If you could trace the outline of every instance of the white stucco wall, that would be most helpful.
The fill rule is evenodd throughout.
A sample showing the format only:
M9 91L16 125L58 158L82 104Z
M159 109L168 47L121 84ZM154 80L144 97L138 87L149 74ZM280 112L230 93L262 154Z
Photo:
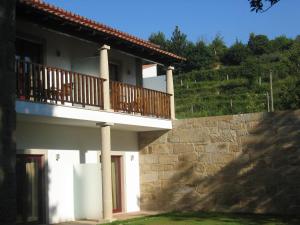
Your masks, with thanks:
M44 57L43 58L44 64L50 66L60 68L90 75L99 76L99 45L95 43L89 42L70 36L65 35L27 22L17 20L17 36L29 39L43 44ZM121 81L130 84L136 84L136 76L141 76L143 75L136 72L136 64L135 57L123 53L112 48L109 52L109 62L116 64L119 66ZM61 56L56 56L58 51Z
M152 64L151 66L150 64L148 68L148 65L144 65L143 68L143 78L154 77L158 76L157 75L157 66L156 64Z
M125 189L126 207L126 211L129 212L136 212L140 210L139 201L140 203L140 182L139 177L140 179L139 168L139 153L137 152L126 152L124 157L125 165L125 170L124 170L126 175L125 178L125 183L126 191Z
M100 132L99 128L80 127L75 126L55 125L18 121L16 134L18 153L35 154L45 154L47 168L46 173L46 178L47 212L50 223L56 223L66 221L71 221L77 219L90 219L97 220L102 217L101 166L99 161L100 149ZM138 138L136 132L112 130L112 155L120 155L123 159L123 163L122 168L124 176L124 180L123 187L125 192L123 197L125 201L124 208L124 212L128 212L139 211L139 198L140 194L139 183L139 167Z

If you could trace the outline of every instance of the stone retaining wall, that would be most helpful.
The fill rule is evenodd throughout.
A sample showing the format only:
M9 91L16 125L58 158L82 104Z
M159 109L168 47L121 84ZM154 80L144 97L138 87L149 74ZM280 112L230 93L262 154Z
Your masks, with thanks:
M162 132L144 132L139 134L141 187L141 210L198 210L232 212L271 213L287 214L292 213L300 213L300 110L296 111L272 113L262 113L189 119L173 121L173 130L166 133Z

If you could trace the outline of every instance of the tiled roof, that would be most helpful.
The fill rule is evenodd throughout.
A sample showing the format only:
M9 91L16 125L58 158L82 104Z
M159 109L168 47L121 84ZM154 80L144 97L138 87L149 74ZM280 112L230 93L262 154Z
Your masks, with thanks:
M141 39L129 34L110 27L101 23L97 22L63 9L50 4L46 3L41 0L19 0L19 2L27 5L50 14L52 14L65 20L85 26L93 29L116 37L132 43L152 50L154 51L173 58L179 60L185 60L185 58L178 56L174 54L161 49L159 45L154 44L148 41Z

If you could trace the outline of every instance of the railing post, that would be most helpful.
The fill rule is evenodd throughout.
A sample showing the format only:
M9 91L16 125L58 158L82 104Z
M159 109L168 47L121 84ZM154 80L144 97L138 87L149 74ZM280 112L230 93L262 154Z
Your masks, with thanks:
M103 83L103 109L105 110L109 110L110 108L110 101L109 78L109 67L108 54L108 50L110 50L110 46L106 45L103 45L100 49L100 69L99 67L100 77L104 79L105 79Z
M174 93L173 77L173 73L174 67L170 66L167 69L167 73L166 77L167 81L167 93L171 95L170 98L170 109L171 119L175 119L175 110Z

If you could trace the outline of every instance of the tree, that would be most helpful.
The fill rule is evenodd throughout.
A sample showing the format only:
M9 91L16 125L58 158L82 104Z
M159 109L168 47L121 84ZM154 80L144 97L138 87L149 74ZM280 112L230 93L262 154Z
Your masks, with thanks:
M261 55L268 52L269 46L269 40L267 36L265 35L256 35L253 33L251 33L249 38L248 45L249 49L251 50L253 54L257 55Z
M185 71L189 71L197 69L198 70L204 69L208 69L212 67L214 61L214 57L213 53L209 47L208 47L204 41L199 41L195 44L191 43L188 44L186 58L187 56L187 61L185 69Z
M262 68L259 60L253 57L250 57L242 63L242 76L248 79L248 88L253 88L256 82L257 82L257 78L262 74Z
M239 65L250 55L249 50L244 44L237 40L228 50L225 54L223 58L222 57L222 62L227 65Z
M178 55L184 55L186 48L188 44L187 37L187 35L181 32L178 26L176 26L174 31L173 32L171 37L170 42L169 50L174 53Z
M209 46L209 47L213 53L214 61L214 63L219 64L225 53L227 49L227 47L224 42L223 37L221 35L217 34L216 36Z
M168 46L168 40L166 38L164 33L160 31L156 33L152 33L149 38L149 41L160 46L162 47L160 48L167 50Z
M172 34L170 41L169 40L168 50L173 53L184 57L187 57L187 48L189 44L188 40L187 39L187 35L181 32L178 26L176 26L175 29ZM186 62L182 61L184 62L181 62L174 64L176 71L180 73L184 71L184 69L186 66Z
M279 2L281 0L248 0L250 3L251 11L261 12L265 12L266 11ZM268 6L266 8L265 5L267 2Z
M273 52L278 51L282 51L290 49L293 43L293 40L286 37L287 36L282 35L282 36L277 37L273 40L270 41L270 50Z
M1 33L0 38L0 97L0 133L1 137L0 144L0 224L11 225L15 224L16 220L16 185L15 172L16 150L15 139L14 137L16 125L15 102L15 97L16 83L14 69L15 21L15 0L0 0L0 29Z
M293 71L297 72L297 74L300 70L300 42L295 41L290 50L288 54L288 59L293 69Z

